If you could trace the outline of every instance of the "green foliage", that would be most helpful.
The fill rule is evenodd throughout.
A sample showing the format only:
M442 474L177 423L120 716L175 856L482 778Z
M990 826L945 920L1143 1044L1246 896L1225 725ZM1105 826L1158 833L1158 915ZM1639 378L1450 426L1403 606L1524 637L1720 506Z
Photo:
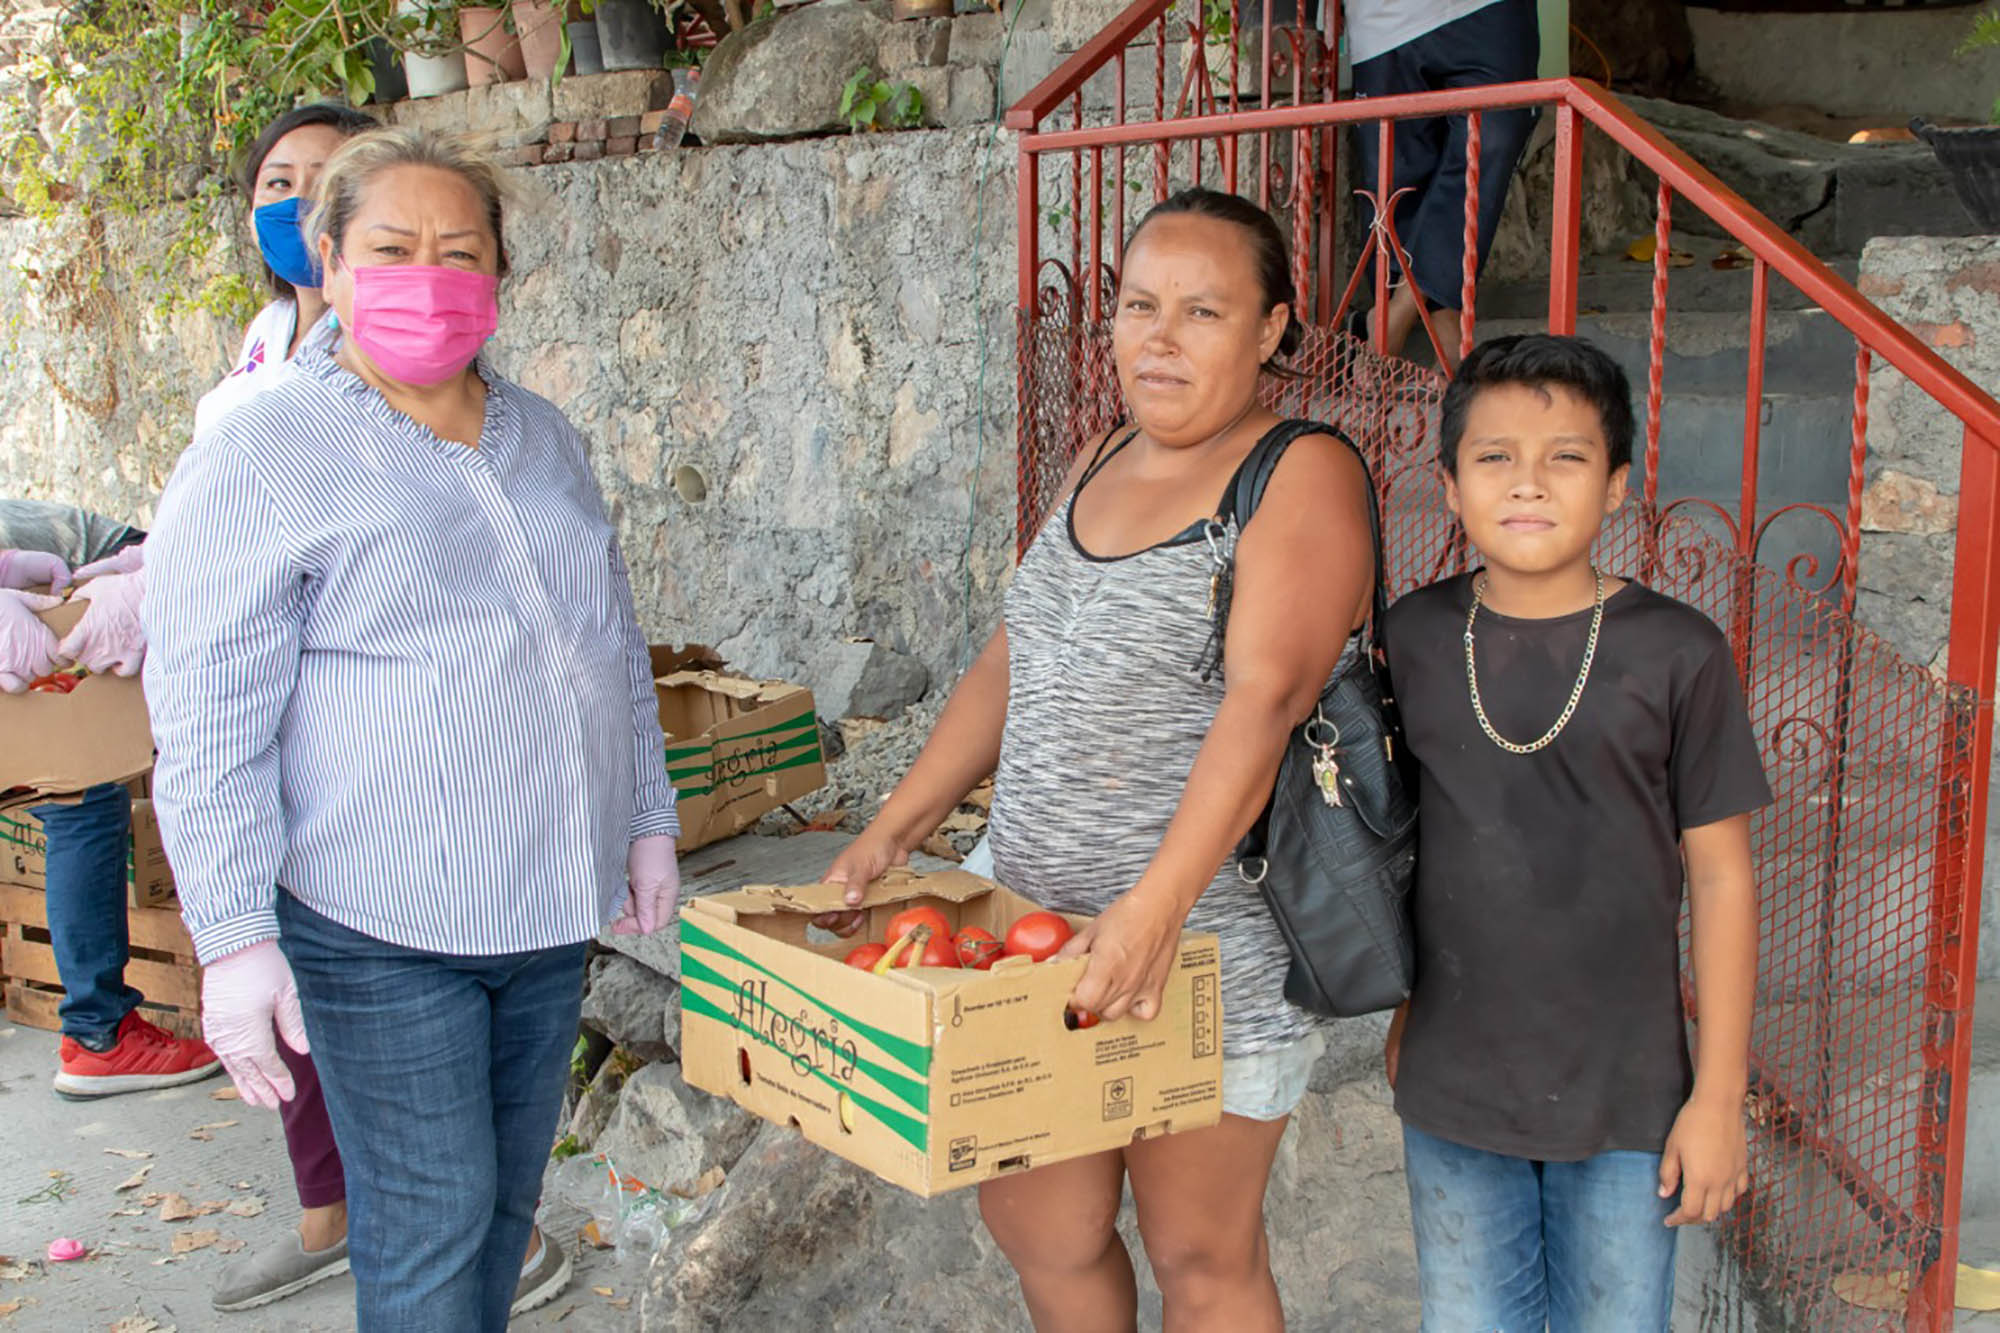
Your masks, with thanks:
M891 84L865 65L856 69L844 87L839 112L853 132L914 128L921 124L923 112L922 94L915 86L906 82Z
M242 202L230 195L230 169L269 120L300 102L336 97L358 105L374 92L370 42L437 55L458 45L455 0L438 0L419 15L399 15L393 0L94 0L67 10L52 40L26 62L24 73L41 85L43 104L74 111L45 121L52 130L22 129L0 144L0 175L20 209L47 222L72 211L91 219L174 208L180 217L156 250L127 257L131 270L162 309L186 305L236 317L255 309L256 295L240 275L190 289L188 274L205 271Z
M1975 17L1970 31L1958 47L1956 53L1961 56L1971 55L1981 51L2000 49L2000 7L1984 11ZM1996 123L2000 123L2000 98L1996 98L1989 116Z

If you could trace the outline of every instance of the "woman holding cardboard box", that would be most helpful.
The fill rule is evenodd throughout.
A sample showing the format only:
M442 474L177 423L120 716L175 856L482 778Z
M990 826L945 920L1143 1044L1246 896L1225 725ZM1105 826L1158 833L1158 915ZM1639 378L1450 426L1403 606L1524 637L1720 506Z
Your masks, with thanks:
M498 170L451 138L401 128L357 136L327 162L308 229L341 330L337 345L301 349L291 374L207 431L176 467L149 543L147 690L160 752L155 799L204 975L204 1028L247 1101L270 1106L294 1091L272 1035L315 1055L346 1173L349 1247L361 1329L501 1330L507 1323L577 1025L585 945L625 899L615 929L646 933L673 915L676 821L647 654L617 543L577 434L551 404L502 379L478 357L498 318L497 287L506 270Z
M858 904L863 886L906 857L980 778L996 772L991 832L997 879L1047 907L1096 917L1063 952L1089 958L1070 1005L1108 1020L1154 1018L1183 927L1216 933L1222 948L1224 1118L1218 1125L992 1180L980 1187L983 1218L1019 1273L1029 1311L1041 1333L1132 1330L1137 1315L1133 1267L1114 1226L1128 1177L1170 1330L1279 1330L1284 1315L1269 1267L1261 1204L1276 1148L1322 1046L1311 1019L1282 998L1289 951L1254 887L1239 879L1231 852L1267 803L1289 732L1356 648L1374 577L1364 467L1343 440L1295 428L1250 523L1217 522L1218 502L1260 442L1284 430L1258 400L1259 378L1301 338L1283 239L1270 217L1243 199L1195 188L1153 209L1128 241L1113 327L1114 356L1131 420L1082 451L1065 484L1066 498L1021 563L1006 599L1004 623L956 689L921 756L866 832L828 871ZM1204 645L1216 596L1229 597L1226 642ZM1234 546L1234 586L1215 583L1216 560Z
M53 1090L65 1099L80 1100L164 1088L212 1077L222 1067L202 1041L175 1038L138 1012L144 997L124 977L129 954L125 872L131 845L131 795L123 784L109 781L30 809L46 837L46 908L52 950L64 993L58 1012L62 1031ZM104 572L137 548L145 533L124 523L74 506L20 499L0 499L0 692L23 693L34 680L80 661L92 670L132 675L143 655L143 641L122 624L136 600L125 575ZM87 580L73 595L90 601L81 621L60 641L36 614L59 605L73 578Z

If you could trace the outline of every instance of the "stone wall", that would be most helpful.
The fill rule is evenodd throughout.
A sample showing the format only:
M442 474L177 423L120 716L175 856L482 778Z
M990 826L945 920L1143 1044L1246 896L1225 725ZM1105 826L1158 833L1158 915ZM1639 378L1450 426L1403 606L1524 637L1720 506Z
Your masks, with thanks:
M1796 103L1836 117L1880 115L1888 126L1915 114L1986 121L2000 88L2000 52L1988 51L1963 59L1952 54L1970 27L1974 9L1957 7L1926 10L1887 7L1852 13L1735 13L1691 5L1686 15L1693 31L1696 68L1727 99L1759 106Z
M969 580L974 634L989 621L1010 561L1012 524L1013 274L1011 154L979 127L666 154L518 171L496 364L562 407L592 443L601 484L622 531L643 622L657 637L709 641L746 669L812 680L815 654L851 635L873 638L946 675L957 666ZM185 439L194 398L226 370L237 333L204 313L160 319L138 301L118 259L141 247L117 225L102 241L114 264L111 288L98 295L27 275L56 273L87 237L55 235L19 221L0 223L0 305L15 335L0 374L0 494L66 498L144 524Z
M1857 614L1908 658L1942 673L1947 657L1963 427L1903 374L1877 362L1870 381L1869 440ZM1872 240L1863 252L1859 289L1974 382L1990 391L2000 386L2000 236L1953 238L1901 237ZM2000 976L2000 894L1991 890L2000 872L2000 810L1989 808L1981 931L1981 978ZM1993 790L2000 793L2000 764L1995 765Z

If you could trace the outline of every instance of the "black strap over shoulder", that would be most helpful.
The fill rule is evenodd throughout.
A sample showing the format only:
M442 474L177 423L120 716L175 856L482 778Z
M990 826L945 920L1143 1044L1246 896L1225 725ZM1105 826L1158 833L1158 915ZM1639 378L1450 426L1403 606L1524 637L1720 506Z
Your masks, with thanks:
M1352 451L1363 470L1374 565L1369 633L1371 654L1379 645L1380 625L1387 609L1384 557L1378 497L1367 461L1349 437L1335 426L1306 419L1289 419L1276 424L1257 442L1241 464L1219 504L1216 521L1225 526L1235 518L1240 533L1253 516L1284 453L1299 438L1320 433L1335 438ZM1226 629L1227 605L1218 605L1216 632L1219 639Z

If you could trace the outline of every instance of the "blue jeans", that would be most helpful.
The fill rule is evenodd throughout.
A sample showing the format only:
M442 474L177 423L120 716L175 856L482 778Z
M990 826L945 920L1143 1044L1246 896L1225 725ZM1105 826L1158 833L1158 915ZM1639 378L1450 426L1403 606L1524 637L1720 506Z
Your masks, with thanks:
M1666 1333L1671 1317L1676 1231L1663 1225L1675 1202L1657 1197L1660 1154L1613 1150L1577 1162L1540 1162L1487 1152L1435 1138L1405 1124L1405 1156L1419 1266L1423 1333Z
M130 793L120 784L104 784L86 789L79 804L47 804L31 807L31 813L42 822L46 840L46 906L53 953L65 994L59 1010L63 1034L93 1048L107 1047L127 1015L142 1002L143 995L123 981L129 948L126 893L131 811Z
M577 1037L586 945L484 957L429 953L375 940L318 915L281 890L276 897L281 946L293 970L346 1178L349 1246L360 1333L500 1333L505 1329L554 1135L571 1050Z

